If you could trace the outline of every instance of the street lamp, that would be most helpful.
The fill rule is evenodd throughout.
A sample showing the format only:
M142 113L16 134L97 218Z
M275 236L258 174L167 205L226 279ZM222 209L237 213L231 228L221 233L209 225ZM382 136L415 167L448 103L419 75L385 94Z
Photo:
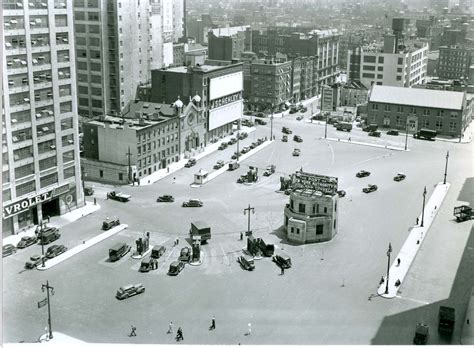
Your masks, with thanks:
M271 108L271 123L270 136L270 140L273 140L273 126L274 110L274 106L272 103Z
M424 225L424 216L425 206L425 202L426 192L427 194L426 186L424 187L423 196L423 207L422 212L421 227L425 226Z
M251 210L253 214L255 214L255 210L253 206L252 208L249 203L249 205L247 209L246 207L244 210L244 215L248 215L248 230L247 234L249 237L251 233L250 226L250 212Z
M327 112L325 112L326 119L325 126L325 140L327 137L327 129L328 117L329 113Z
M49 286L49 282L47 280L46 284L42 284L42 291L44 292L46 288L47 295L48 315L48 319L49 335L49 339L51 339L53 338L51 321L51 317L50 300L50 292L51 290L51 295L54 295L54 287Z
M446 184L447 171L448 163L449 155L449 151L448 149L446 156L446 162L445 167L444 180L443 184Z
M385 294L388 294L389 275L390 263L390 255L392 251L391 243L389 243L389 246L387 252L388 261L387 266L387 274L386 285Z
M408 120L406 123L406 130L405 145L404 150L407 151L407 147L408 135Z
M44 234L43 223L44 222L40 221L40 230L41 240L42 258L42 266L44 269L45 265L45 261L44 246Z

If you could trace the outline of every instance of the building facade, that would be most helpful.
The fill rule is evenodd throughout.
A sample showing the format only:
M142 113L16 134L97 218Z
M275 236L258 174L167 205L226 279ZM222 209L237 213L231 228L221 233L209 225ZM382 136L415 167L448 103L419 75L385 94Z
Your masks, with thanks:
M182 1L162 0L142 1L74 0L74 12L77 64L79 114L86 116L92 116L120 113L127 104L136 98L137 89L139 85L151 80L151 69L164 67L173 57L173 49L172 44L175 39L183 30L179 23L183 21Z
M474 49L466 46L457 45L455 46L441 46L439 49L439 56L437 72L439 78L446 79L468 79L469 75L469 69L473 62Z
M403 130L407 129L413 132L423 129L427 129L436 130L438 134L455 137L460 137L468 125L470 121L466 106L466 94L462 92L447 91L428 89L381 86L374 86L369 97L368 108L368 123L375 124L383 128L391 128Z
M76 86L76 63L74 53L73 0L40 1L4 0L3 5L4 40L5 48L2 52L2 76L3 94L2 121L3 169L2 176L3 218L2 225L3 237L18 232L51 216L63 214L83 205L84 201L80 170Z

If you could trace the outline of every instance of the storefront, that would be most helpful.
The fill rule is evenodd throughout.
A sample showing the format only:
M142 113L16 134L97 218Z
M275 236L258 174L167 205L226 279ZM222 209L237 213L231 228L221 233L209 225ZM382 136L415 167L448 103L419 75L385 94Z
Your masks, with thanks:
M59 187L21 199L3 206L2 238L19 232L33 225L35 225L45 220L49 217L61 215L71 211L84 203L77 201L76 186L68 183Z

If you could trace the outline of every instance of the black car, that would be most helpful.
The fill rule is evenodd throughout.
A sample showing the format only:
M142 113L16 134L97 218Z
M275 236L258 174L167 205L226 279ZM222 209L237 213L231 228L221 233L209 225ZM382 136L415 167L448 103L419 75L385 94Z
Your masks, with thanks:
M237 141L238 140L234 137L232 137L229 142L231 145L236 143Z
M17 250L15 246L11 244L7 244L2 247L2 257L4 257L14 254L12 253L16 253Z
M255 124L264 125L268 124L267 123L266 121L259 119L255 119Z
M36 243L37 241L37 237L35 236L25 236L24 238L23 236L19 242L18 241L17 248L21 249L27 247Z
M171 195L162 195L157 198L157 202L174 202L174 197Z
M187 163L185 165L186 168L189 168L195 165L196 165L197 162L196 159L192 158L190 159L189 159Z
M370 131L368 135L371 136L375 137L379 137L381 136L381 132L379 131L372 131L371 133Z
M183 262L179 261L174 261L170 264L169 268L168 275L177 275L183 270L185 265Z
M118 218L110 219L107 218L104 222L103 220L102 229L102 230L106 230L105 231L109 230L114 227L120 225L120 221Z
M303 142L303 140L300 136L296 135L293 137L293 139L294 141L299 142Z
M399 135L399 131L397 130L393 130L394 129L387 131L386 135L387 133L387 135L391 135L398 136Z
M51 259L67 251L67 247L66 247L63 245L53 245L48 248L45 255L47 257L45 258Z
M34 255L30 257L30 261L29 259L25 264L25 268L28 269L32 269L36 267L42 263L43 259L44 258L40 255Z
M377 185L375 185L369 184L365 189L364 187L362 191L365 193L375 192L378 188Z
M356 172L356 177L360 178L370 176L371 173L367 171L363 170L359 171L357 174Z
M287 134L292 134L292 132L289 128L285 127L282 127L282 133Z
M287 134L286 136L285 134L282 138L282 142L287 142L288 140Z
M218 150L223 150L227 148L228 144L224 142L223 144L222 142L218 148Z
M342 198L343 197L346 195L346 191L342 190L338 190L337 192L338 196Z
M393 179L393 180L398 182L404 180L406 177L406 175L402 173L398 173Z

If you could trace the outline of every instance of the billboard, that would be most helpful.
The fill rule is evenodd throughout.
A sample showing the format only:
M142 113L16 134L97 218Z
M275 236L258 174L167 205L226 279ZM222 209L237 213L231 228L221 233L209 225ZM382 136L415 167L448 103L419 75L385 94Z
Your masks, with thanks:
M333 195L336 193L338 184L338 178L308 173L300 171L292 175L291 180L291 190L300 189L307 189L321 192L328 195Z
M209 100L212 100L235 93L243 90L243 74L242 71L210 79L209 96Z
M232 122L241 118L242 114L243 106L243 101L239 99L238 101L224 105L224 106L209 110L209 123L208 121L209 126L208 131L212 130L221 126Z

